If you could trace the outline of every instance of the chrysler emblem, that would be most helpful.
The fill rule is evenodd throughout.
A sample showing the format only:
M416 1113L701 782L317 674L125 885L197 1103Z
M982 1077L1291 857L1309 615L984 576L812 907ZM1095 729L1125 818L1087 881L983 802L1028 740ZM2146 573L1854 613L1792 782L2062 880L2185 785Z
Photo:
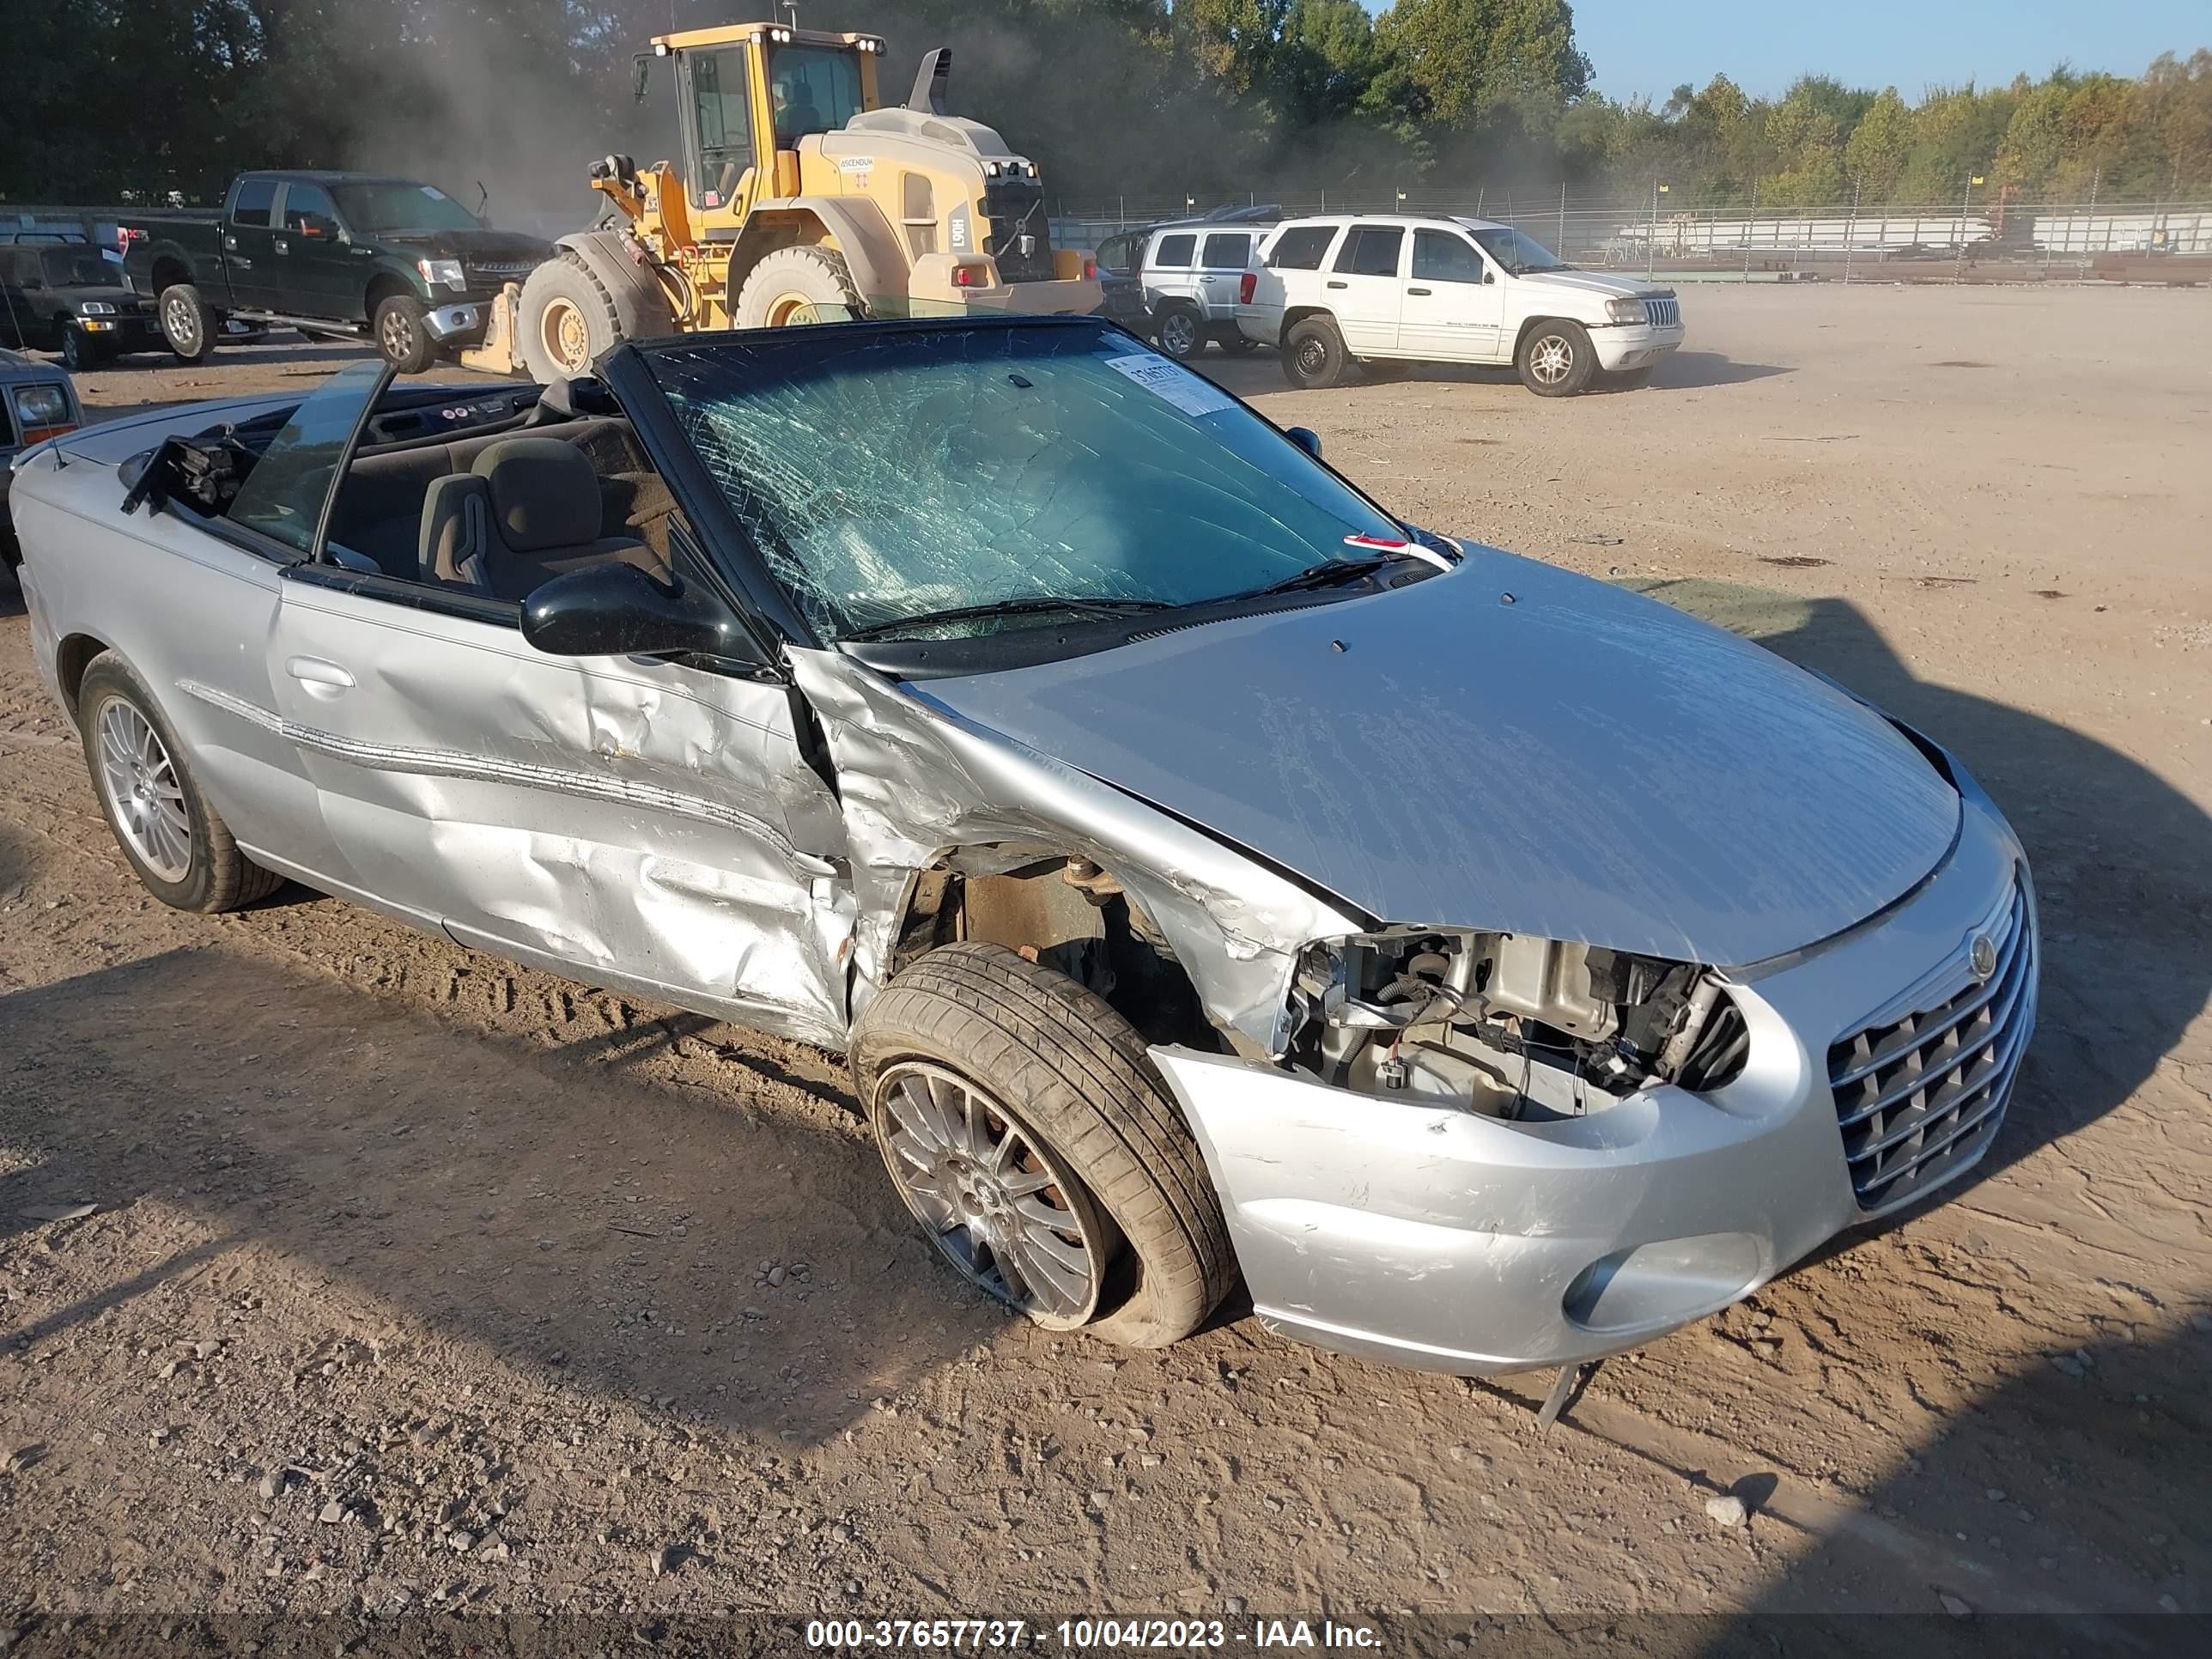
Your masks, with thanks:
M1980 981L1986 981L1996 970L1997 955L1996 945L1987 933L1978 933L1972 939L1969 948L1969 965L1974 978Z

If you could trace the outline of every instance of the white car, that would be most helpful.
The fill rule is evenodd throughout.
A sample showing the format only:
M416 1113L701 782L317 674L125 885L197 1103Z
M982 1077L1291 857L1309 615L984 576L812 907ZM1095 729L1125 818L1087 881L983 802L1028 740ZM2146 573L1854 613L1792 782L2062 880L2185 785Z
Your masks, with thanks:
M1511 226L1469 218L1343 214L1287 221L1267 236L1242 283L1237 322L1246 338L1280 349L1285 376L1302 389L1336 385L1352 365L1437 362L1514 365L1528 389L1542 396L1573 396L1602 372L1618 384L1640 385L1684 337L1679 301L1672 289L1620 274L1576 269Z

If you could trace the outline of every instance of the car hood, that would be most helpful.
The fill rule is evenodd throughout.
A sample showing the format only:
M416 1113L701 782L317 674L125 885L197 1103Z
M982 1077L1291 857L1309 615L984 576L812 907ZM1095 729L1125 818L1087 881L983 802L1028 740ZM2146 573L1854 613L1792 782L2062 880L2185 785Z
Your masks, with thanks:
M553 245L535 236L488 228L475 230L451 230L381 234L375 239L385 246L428 258L453 258L470 263L505 264L542 261L553 256Z
M1942 860L1957 833L1959 796L1917 750L1873 709L1758 647L1641 595L1487 549L1473 548L1461 568L1383 594L1177 629L1071 661L914 684L915 695L1195 823L1384 921L1527 933L1723 966L1753 963L1838 933L1904 896Z
M1613 272L1574 270L1523 273L1515 281L1540 289L1586 293L1607 298L1663 295L1671 292L1666 285Z

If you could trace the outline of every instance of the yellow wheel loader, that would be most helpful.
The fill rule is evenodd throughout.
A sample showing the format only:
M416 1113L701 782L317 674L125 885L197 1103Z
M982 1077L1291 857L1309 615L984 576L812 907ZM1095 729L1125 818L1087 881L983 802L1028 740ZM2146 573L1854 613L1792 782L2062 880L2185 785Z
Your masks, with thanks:
M884 107L877 88L884 42L872 35L751 22L658 36L636 60L636 94L645 97L656 60L673 64L684 162L640 167L616 155L592 165L591 183L612 206L598 228L561 239L556 256L498 296L482 345L462 354L468 367L547 381L580 374L618 340L692 331L982 310L1037 313L1093 311L1101 301L1094 268L1082 254L1053 250L1037 168L985 125L945 112L950 49L927 53L904 106Z

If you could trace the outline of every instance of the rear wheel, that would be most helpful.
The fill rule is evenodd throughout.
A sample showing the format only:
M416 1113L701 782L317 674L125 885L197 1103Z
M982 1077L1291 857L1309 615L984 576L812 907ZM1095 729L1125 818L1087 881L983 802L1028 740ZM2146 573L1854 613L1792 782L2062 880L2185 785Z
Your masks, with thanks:
M1203 349L1206 336L1197 313L1185 307L1174 305L1161 311L1157 317L1155 338L1161 353L1180 362L1200 354Z
M283 878L254 864L240 852L227 827L201 795L173 732L136 675L112 653L102 653L88 667L78 692L79 726L95 792L118 844L142 882L158 899L181 909L210 913L230 909L262 898L283 884Z
M1544 319L1530 326L1523 335L1515 360L1523 386L1540 396L1560 397L1579 394L1589 386L1596 367L1594 348L1584 328L1577 322L1561 319Z
M1221 1211L1196 1146L1149 1061L1143 1038L1103 1000L1064 975L993 944L962 943L930 952L887 986L861 1015L853 1038L854 1076L887 1170L902 1200L948 1261L979 1287L1051 1329L1080 1328L1131 1346L1163 1346L1195 1330L1226 1292L1235 1269Z
M159 298L160 319L163 334L173 353L183 362L194 364L206 358L220 325L195 286L188 283L176 283L163 290Z
M763 256L748 274L738 297L734 319L740 328L778 327L823 321L848 320L866 316L867 311L843 256L834 249L813 245L778 249Z
M1285 377L1292 386L1304 390L1333 387L1341 382L1349 360L1342 337L1332 318L1314 315L1302 319L1288 331L1282 346L1282 363Z
M421 300L410 293L388 296L375 307L373 325L374 339L380 354L399 374L419 374L430 366L436 357L436 348L424 321L428 309Z

